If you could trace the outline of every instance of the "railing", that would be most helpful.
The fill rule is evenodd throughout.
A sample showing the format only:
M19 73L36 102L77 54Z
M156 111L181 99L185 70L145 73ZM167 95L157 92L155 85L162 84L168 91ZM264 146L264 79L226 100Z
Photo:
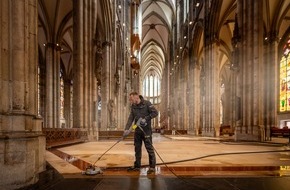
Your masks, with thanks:
M287 137L287 135L290 139L289 135L290 137L290 129L287 127L279 128L275 127L271 127L270 132L271 137L276 136L280 136Z
M87 139L87 132L85 129L75 128L68 128L70 129L62 128L43 128L43 133L45 134L46 138L46 147L49 148L57 146L66 145L81 142L85 142Z

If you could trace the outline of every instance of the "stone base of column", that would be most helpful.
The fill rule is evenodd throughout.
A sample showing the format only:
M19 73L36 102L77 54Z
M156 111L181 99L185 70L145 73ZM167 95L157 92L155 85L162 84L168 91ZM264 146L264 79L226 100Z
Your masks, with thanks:
M187 132L189 135L198 136L199 135L198 130L188 130Z
M271 139L271 125L267 125L265 128L265 141L270 141Z
M260 142L264 140L265 135L264 134L264 128L260 126L244 127L246 126L238 126L236 127L235 136L235 141L256 141Z
M195 128L194 132L196 133L194 134L198 136L200 133L200 129L199 128Z
M216 137L216 135L214 131L208 132L204 132L203 130L202 135L204 137Z
M98 141L99 139L98 134L92 134L88 135L88 141Z
M88 140L91 141L98 141L99 139L99 132L98 128L97 123L95 120L93 123L93 127L94 128L90 129L90 133L88 133Z
M30 185L34 184L38 181L38 177L39 173L45 170L45 136L40 132L24 132L0 132L0 166L1 170L0 177L0 189L4 189L8 190L12 189L16 189Z

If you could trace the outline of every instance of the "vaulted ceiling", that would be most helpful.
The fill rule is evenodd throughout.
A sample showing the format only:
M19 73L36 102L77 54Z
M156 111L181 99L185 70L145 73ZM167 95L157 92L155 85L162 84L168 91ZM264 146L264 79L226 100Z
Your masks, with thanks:
M166 55L168 52L168 43L170 38L172 26L172 21L175 16L175 0L143 0L141 5L142 7L142 35L141 58L141 78L145 76L148 72L157 74L161 79L164 66L166 60Z
M62 69L66 76L72 78L72 65L73 61L72 57L73 45L73 20L72 11L73 5L71 0L38 0L38 12L39 16L38 33L38 40L40 51L39 53L44 56L45 54L45 44L49 43L57 45L61 48L60 51Z
M176 17L176 9L175 0L141 0L142 12L142 28L141 51L141 80L148 72L152 72L156 74L161 78L169 51L169 41L171 37L172 21L174 21ZM38 0L38 7L39 20L38 29L38 39L40 51L40 55L45 56L45 48L42 44L51 43L59 44L62 49L61 52L61 60L64 71L68 76L71 76L72 66L73 36L72 0ZM263 16L265 33L273 31L277 31L277 37L283 39L284 36L290 32L290 0L264 0L263 6L265 11ZM234 17L236 10L235 3L236 5L236 0L223 0L222 8L219 14L219 38L225 43L221 50L224 52L224 56L221 60L221 62L227 62L228 58L225 53L231 51L231 40L234 24ZM200 43L200 47L195 47L202 50L202 43Z

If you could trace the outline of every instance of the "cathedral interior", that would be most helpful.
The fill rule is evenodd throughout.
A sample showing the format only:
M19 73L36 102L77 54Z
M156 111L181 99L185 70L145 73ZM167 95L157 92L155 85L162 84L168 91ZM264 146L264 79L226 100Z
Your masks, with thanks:
M0 0L0 47L0 110L0 189L93 189L282 189L289 189L290 183L290 0L67 0ZM97 164L104 172L95 176L83 175L83 171L122 136L131 108L129 97L131 92L137 92L154 105L160 114L152 120L153 144L158 159L155 176L146 176L148 157L144 148L141 173L128 173L125 168L132 165L134 161L133 133L110 150Z

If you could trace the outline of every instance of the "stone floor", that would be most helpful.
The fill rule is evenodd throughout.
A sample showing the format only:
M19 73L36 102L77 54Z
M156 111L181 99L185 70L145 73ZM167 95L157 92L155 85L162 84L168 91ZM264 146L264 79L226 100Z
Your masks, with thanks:
M147 175L148 161L148 156L144 147L142 161L143 166L140 172L127 172L126 168L133 165L134 159L134 150L133 141L122 141L118 143L114 140L110 140L94 142L90 142L52 149L47 150L46 155L48 169L41 175L39 183L26 189L54 190L61 189L66 189L73 190L82 189L93 190L102 189L106 190L115 189L189 189L201 190L203 189L212 190L235 189L252 190L265 189L269 190L273 189L286 190L290 190L290 154L289 139L285 138L274 138L270 141L264 143L250 142L235 142L230 137L216 138L196 137L183 135L167 136L163 136L159 134L154 134L153 139L153 143L156 153L157 160L156 173L152 175ZM84 175L83 171L91 164L102 170L103 174L91 175ZM99 157L109 149L109 151L100 158Z

